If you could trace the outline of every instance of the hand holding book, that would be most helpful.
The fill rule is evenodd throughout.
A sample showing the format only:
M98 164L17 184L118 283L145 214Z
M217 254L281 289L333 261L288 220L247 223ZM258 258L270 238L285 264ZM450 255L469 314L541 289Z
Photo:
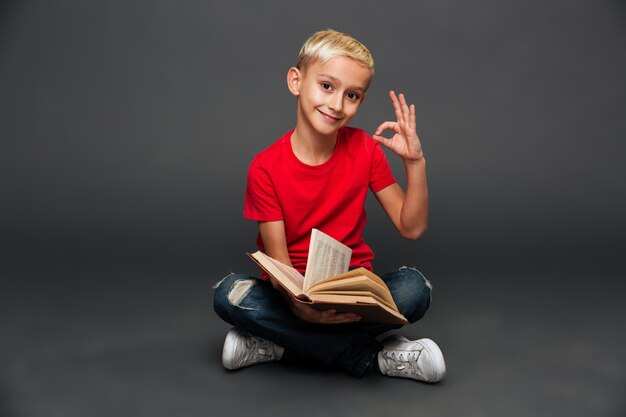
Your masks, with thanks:
M290 309L295 316L308 323L321 324L340 324L360 321L361 317L355 313L347 312L339 312L335 309L330 309L322 310L315 308L308 304L296 301L287 296L290 308Z
M273 277L269 275L269 280L274 288L279 291L287 303L292 313L303 321L315 324L339 324L360 321L362 318L356 314L349 312L339 312L335 309L320 310L319 308L315 308L305 303L299 302Z
M304 321L316 323L343 323L361 320L369 322L381 322L407 324L406 318L399 312L390 292L383 280L371 272L363 268L348 270L349 261L351 250L329 236L313 228L311 244L309 251L309 263L311 263L311 255L317 253L322 249L324 256L313 256L315 263L331 263L331 265L316 265L311 269L317 272L312 276L308 275L309 267L307 265L307 274L304 278L299 271L272 258L259 251L247 255L270 276L273 286L281 288L283 293L288 299L292 313ZM321 276L319 271L330 272L332 276Z

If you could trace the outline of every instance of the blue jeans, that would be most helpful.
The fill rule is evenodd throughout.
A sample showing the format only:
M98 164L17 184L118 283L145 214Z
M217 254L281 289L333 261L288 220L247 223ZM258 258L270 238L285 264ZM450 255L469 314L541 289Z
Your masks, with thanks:
M391 324L361 323L357 322L342 324L312 324L305 322L294 316L280 293L272 287L271 283L258 278L240 274L230 274L215 285L214 308L217 314L225 321L252 334L269 340L285 348L285 356L323 364L329 367L341 369L354 376L362 376L383 345L374 337L391 329L399 328L403 325ZM404 267L381 276L387 285L400 312L412 323L420 319L429 307L431 298L431 285L421 273L414 268Z

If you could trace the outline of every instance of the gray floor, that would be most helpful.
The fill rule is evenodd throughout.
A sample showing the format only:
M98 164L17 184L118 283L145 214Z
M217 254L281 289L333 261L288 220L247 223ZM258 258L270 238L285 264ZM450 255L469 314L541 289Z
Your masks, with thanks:
M410 338L429 336L441 344L449 370L444 382L434 385L370 374L358 380L342 373L270 363L227 373L220 365L221 343L229 327L211 311L212 273L166 268L155 271L140 267L108 268L96 270L52 268L40 271L19 269L3 273L0 336L0 416L138 416L253 415L373 416L377 415L482 416L622 416L626 410L623 394L625 371L622 357L626 311L620 274L561 270L537 272L523 271L434 268L428 273L436 286L432 308L421 322L401 331Z

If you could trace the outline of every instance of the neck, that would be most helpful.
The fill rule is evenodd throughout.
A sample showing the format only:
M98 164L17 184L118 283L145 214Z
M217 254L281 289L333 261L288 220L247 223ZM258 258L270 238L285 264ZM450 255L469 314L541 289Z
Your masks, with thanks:
M291 146L296 156L303 162L309 165L319 165L329 160L334 150L337 140L337 132L327 136L318 134L318 133L306 128L299 124L296 127L291 137Z

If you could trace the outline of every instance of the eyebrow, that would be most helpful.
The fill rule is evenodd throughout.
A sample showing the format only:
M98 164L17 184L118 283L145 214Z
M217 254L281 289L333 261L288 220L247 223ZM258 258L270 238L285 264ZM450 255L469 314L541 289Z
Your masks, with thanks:
M319 77L322 77L327 78L334 82L339 83L341 83L339 79L331 75L325 74L319 74ZM365 88L357 86L358 87L354 87L351 89L358 90L361 92L365 92Z

